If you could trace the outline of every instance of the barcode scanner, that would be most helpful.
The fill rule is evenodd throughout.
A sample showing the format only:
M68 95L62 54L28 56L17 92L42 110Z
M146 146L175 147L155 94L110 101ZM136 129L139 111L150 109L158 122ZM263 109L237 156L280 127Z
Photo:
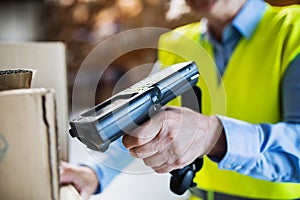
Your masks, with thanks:
M195 62L191 61L173 65L142 80L130 87L114 95L110 98L78 116L69 123L71 127L69 131L70 135L77 138L89 148L93 150L104 152L108 149L110 144L125 134L131 132L148 120L159 111L160 108L176 97L192 91L197 94L194 89L200 75ZM195 162L181 169L175 170L171 172L172 175L170 189L177 194L183 194L189 187L194 186L193 179L197 169L201 169L202 161L197 159Z

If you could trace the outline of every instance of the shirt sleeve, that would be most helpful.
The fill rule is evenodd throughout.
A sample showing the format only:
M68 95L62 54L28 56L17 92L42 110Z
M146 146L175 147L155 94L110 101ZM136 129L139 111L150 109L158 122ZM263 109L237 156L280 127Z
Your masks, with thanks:
M220 169L234 170L240 173L254 177L271 181L284 182L300 182L300 94L300 83L299 79L300 75L300 55L298 55L290 65L283 78L282 87L282 103L283 111L282 122L275 124L253 124L222 116L218 116L224 127L227 143L227 152L222 160L218 164Z
M95 193L96 194L102 192L112 181L117 175L121 173L124 168L134 160L134 158L130 156L130 152L126 149L122 143L122 139L120 138L113 143L112 143L107 151L103 153L99 153L93 152L91 154L91 158L83 163L81 165L89 167L94 170L94 171L97 175L99 183L99 185Z

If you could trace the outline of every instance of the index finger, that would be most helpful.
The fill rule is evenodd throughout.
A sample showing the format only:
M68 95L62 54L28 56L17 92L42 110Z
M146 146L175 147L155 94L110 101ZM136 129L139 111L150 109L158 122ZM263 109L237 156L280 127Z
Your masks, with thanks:
M159 129L160 129L158 124L155 124L149 120L139 127L132 132L127 134L123 136L122 141L125 147L130 149L131 148L137 147L145 144L152 140L156 135L159 131Z
M130 149L136 147L141 146L149 142L159 133L162 128L162 125L165 120L165 116L164 109L161 109L156 115L152 116L152 118L141 125L133 131L124 135L122 140L125 147Z

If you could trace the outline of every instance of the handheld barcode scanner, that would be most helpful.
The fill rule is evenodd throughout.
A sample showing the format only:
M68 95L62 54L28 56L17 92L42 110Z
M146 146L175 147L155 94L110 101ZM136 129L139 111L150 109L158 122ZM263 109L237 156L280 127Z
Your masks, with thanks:
M102 103L83 113L72 121L70 123L71 128L69 132L72 137L76 137L90 149L103 152L106 151L111 143L126 133L130 133L136 128L148 120L159 110L161 106L166 105L169 101L193 88L197 83L199 75L198 68L194 62L184 62L169 67L144 79L125 90L118 93ZM194 186L193 179L196 172L192 172L195 168L192 163L189 169L184 168L171 172L172 175L170 189L177 194L183 194L190 186Z

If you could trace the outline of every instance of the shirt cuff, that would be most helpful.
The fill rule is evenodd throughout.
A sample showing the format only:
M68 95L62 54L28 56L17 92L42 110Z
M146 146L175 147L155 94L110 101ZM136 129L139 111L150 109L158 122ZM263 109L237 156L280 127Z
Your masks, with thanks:
M89 167L94 170L98 178L99 185L97 190L94 194L100 193L108 186L117 175L121 173L121 172L133 159L127 149L123 146L121 137L112 144L111 143L109 149L104 153L100 153L92 151L91 152L92 157L81 164L88 167Z
M217 116L223 124L227 145L227 151L224 157L218 164L219 169L223 169L236 171L240 173L245 173L248 167L255 163L255 159L259 157L260 145L258 125L251 124L246 122L222 116Z
M80 165L88 167L90 168L95 172L98 179L98 186L94 194L98 194L102 192L111 182L120 172L119 170L105 165L105 164L94 161L88 161Z

